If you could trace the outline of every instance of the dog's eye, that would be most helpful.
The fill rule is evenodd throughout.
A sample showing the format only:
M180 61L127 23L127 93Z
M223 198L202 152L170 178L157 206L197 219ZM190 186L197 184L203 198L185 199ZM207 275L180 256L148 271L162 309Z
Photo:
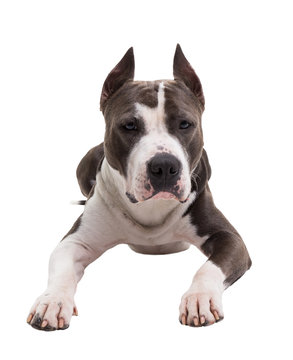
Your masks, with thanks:
M188 121L184 120L180 122L179 129L186 129L190 127L191 125Z
M134 121L132 121L128 122L128 123L124 125L124 128L129 131L136 130L137 130L137 127Z

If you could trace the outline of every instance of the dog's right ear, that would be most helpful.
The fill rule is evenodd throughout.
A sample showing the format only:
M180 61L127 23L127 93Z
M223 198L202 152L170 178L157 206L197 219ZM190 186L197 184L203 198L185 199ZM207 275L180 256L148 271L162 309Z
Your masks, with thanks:
M174 79L183 81L188 88L193 92L200 102L204 109L205 101L201 83L199 79L194 70L186 58L179 44L177 45L174 57L173 69Z
M104 112L107 100L128 80L133 80L134 76L134 72L135 66L133 48L131 46L120 61L109 74L106 79L103 85L100 101L100 111Z

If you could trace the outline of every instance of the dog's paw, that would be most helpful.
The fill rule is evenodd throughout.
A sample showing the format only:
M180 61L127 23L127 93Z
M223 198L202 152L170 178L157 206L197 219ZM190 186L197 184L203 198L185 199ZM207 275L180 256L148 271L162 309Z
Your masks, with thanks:
M37 299L31 309L29 315L27 319L27 323L31 325L35 329L47 331L64 330L68 328L72 315L77 315L77 310L74 304L73 298L69 296L60 294L54 294L46 292Z
M203 292L198 292L190 290L183 295L179 309L180 311L179 321L184 325L194 326L196 327L212 325L216 322L220 321L224 318L221 295L216 292L215 293Z

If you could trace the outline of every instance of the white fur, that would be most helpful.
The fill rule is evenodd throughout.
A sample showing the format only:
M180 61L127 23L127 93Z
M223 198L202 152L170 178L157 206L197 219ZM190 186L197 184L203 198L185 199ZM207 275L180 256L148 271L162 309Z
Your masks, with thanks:
M198 271L194 277L193 281L188 291L183 295L180 306L180 320L184 314L188 326L189 325L195 325L194 319L198 319L198 326L203 318L202 323L212 324L217 320L214 314L215 310L220 318L223 318L222 295L224 288L224 284L225 276L221 269L210 261L207 261Z

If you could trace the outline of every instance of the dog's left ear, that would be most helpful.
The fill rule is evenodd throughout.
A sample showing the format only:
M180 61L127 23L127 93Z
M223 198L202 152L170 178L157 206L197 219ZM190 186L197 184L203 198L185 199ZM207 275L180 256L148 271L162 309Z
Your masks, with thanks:
M201 83L198 77L190 64L187 60L179 44L177 45L174 57L173 70L174 79L183 81L188 88L193 92L198 99L204 108L205 101Z
M100 109L103 113L104 111L107 100L128 80L133 80L134 76L134 72L135 66L133 48L131 46L120 61L109 74L106 79L103 85L100 101Z

